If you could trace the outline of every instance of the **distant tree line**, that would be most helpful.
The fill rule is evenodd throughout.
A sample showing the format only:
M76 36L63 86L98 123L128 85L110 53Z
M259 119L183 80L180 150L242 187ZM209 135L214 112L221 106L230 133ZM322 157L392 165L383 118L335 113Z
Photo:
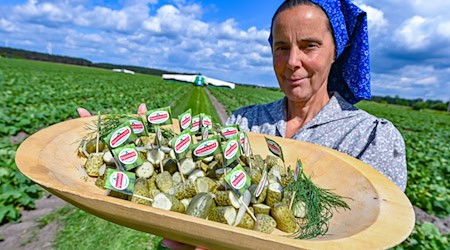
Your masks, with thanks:
M430 109L443 111L447 111L449 107L449 102L445 102L438 100L425 100L421 98L413 99L407 99L401 98L398 96L393 97L387 96L383 97L377 96L372 96L371 100L380 103L385 103L412 107L412 109L417 110L426 109Z
M90 61L85 59L65 56L53 55L45 53L36 52L25 50L11 48L5 47L0 47L0 57L12 58L23 59L35 60L60 63L75 65L92 67L110 69L126 69L131 70L137 73L155 75L161 76L162 74L171 73L167 71L149 68L135 66L123 65L119 65L104 63L94 63Z
M126 69L131 70L137 73L162 76L160 75L164 74L173 73L173 72L166 71L157 69L140 67L139 66L121 65L112 64L104 63L92 63L91 66L93 67L109 69Z
M56 55L52 55L44 53L30 51L18 49L4 47L0 47L0 56L4 57L13 58L25 59L34 60L45 61L70 64L84 66L91 66L93 63L88 60L78 58L63 56Z
M126 69L131 70L137 73L155 75L161 76L163 74L176 73L162 70L135 66L110 64L108 63L93 63L86 59L55 55L12 48L4 47L0 47L0 57L15 58L35 60L69 64L75 65L109 69ZM416 99L405 99L398 96L393 97L387 96L383 97L379 96L373 96L371 100L380 103L385 103L405 106L409 106L416 110L425 109L430 109L450 112L450 106L449 102L443 102L439 100L424 100L420 98ZM265 87L277 91L281 91L277 88ZM260 86L253 85L254 87L259 88ZM250 85L243 84L242 85L248 86ZM242 84L237 83L236 84L240 85Z

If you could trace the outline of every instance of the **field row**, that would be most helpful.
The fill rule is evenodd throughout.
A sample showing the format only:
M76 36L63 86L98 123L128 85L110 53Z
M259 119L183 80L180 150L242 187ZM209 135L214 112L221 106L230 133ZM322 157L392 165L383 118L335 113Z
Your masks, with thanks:
M0 58L0 87L2 91L0 99L0 156L2 163L0 170L0 223L17 219L20 215L20 207L33 208L35 200L39 197L41 189L18 171L14 161L15 153L18 146L10 142L10 138L21 132L31 134L36 132L40 129L65 120L77 117L76 108L80 106L92 111L101 111L105 113L135 113L140 103L146 103L149 109L171 105L195 87L180 83L166 83L159 77L144 75L128 75L105 70L78 67L48 63Z
M234 90L226 88L212 87L208 87L208 90L215 96L218 101L224 105L229 115L234 111L241 107L250 105L267 103L281 98L285 95L282 92L275 90L250 86L236 85L236 88Z

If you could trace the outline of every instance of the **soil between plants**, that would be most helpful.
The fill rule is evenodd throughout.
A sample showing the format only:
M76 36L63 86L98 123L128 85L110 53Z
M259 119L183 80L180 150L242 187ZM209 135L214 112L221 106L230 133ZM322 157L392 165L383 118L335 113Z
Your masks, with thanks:
M19 223L10 223L0 226L0 249L5 250L17 250L54 249L53 242L58 232L58 229L64 225L59 225L55 219L41 228L41 224L37 222L38 219L50 214L58 209L67 205L68 203L53 195L48 195L36 201L36 209L32 210L24 210L21 212L22 216Z

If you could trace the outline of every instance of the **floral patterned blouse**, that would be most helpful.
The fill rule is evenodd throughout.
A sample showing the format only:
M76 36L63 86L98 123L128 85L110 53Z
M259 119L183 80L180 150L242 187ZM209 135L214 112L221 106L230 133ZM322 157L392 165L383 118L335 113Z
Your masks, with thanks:
M300 129L292 138L320 145L337 150L356 158L368 164L392 180L401 190L405 191L407 176L404 139L391 122L376 117L356 108L335 92L329 101L314 118ZM276 136L285 137L287 111L286 106L287 97L268 104L247 106L236 111L227 119L227 124L238 124L242 130Z

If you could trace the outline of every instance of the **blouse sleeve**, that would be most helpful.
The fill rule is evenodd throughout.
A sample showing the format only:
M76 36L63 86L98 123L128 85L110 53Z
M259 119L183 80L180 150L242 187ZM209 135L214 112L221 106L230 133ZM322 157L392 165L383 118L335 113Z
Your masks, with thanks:
M357 157L364 162L370 165L385 175L404 191L406 187L407 175L406 161L405 144L403 138L398 130L394 126L393 124L386 120L380 119L376 120L372 133L372 138L368 143L365 150Z
M250 129L250 124L249 124L253 119L254 112L251 111L254 110L254 105L251 106L249 106L241 108L237 110L230 115L225 123L227 125L235 125L235 124L239 125L240 129L244 131L249 131Z

